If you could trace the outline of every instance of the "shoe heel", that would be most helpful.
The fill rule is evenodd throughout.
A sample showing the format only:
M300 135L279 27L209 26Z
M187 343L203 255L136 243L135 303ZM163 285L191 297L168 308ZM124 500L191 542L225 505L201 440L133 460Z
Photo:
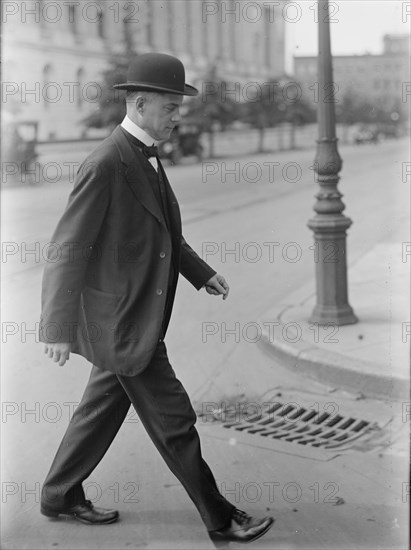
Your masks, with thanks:
M210 536L210 538L215 548L219 549L222 548L228 548L230 543L231 542L224 539L214 535L215 536Z
M229 548L230 541L225 541L219 540L221 541L214 541L216 540L212 541L214 546L216 549L220 549Z
M54 511L46 509L42 507L40 511L41 511L41 514L47 517L52 518L56 518L59 516L59 512Z

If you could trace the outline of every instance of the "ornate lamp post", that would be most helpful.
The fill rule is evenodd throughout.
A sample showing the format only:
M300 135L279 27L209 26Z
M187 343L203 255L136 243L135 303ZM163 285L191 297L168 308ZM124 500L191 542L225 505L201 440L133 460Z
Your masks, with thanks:
M342 195L337 188L342 161L337 148L333 91L334 91L330 39L328 0L318 0L319 26L318 82L319 86L318 123L319 131L314 169L318 177L320 189L316 196L317 201L314 207L316 214L308 223L308 227L313 230L315 239L316 283L317 302L309 321L321 324L333 323L339 325L351 324L359 321L348 302L346 252L346 231L353 222L342 213L345 207L341 199Z

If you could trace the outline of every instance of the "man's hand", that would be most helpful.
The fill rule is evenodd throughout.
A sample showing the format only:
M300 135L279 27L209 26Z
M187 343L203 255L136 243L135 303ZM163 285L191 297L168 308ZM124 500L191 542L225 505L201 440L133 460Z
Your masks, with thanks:
M223 300L227 299L229 292L229 287L223 276L219 275L220 274L216 274L205 283L205 288L208 293L214 295L223 295Z
M69 358L71 350L71 343L53 343L51 344L45 344L44 352L55 362L58 363L62 367Z

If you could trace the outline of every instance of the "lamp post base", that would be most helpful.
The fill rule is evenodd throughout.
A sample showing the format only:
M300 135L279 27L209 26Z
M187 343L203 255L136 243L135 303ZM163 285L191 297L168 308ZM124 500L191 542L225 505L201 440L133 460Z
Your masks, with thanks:
M315 307L309 320L310 323L315 323L321 325L327 325L334 324L338 326L353 324L357 323L358 319L350 305L347 304L345 307L337 306L322 306L317 304Z
M316 289L317 301L309 321L323 325L329 324L342 325L353 324L359 321L348 301L348 290L346 256L346 230L352 224L351 220L340 213L318 214L308 222L308 226L313 230L315 243L316 281Z

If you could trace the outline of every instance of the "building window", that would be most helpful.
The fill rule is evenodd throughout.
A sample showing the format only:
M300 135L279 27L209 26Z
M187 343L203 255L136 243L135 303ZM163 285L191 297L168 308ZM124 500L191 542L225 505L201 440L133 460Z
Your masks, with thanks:
M52 69L50 64L48 64L44 66L43 71L43 89L45 92L45 94L43 92L43 97L46 95L47 98L47 91L48 85L50 82L51 77ZM44 106L46 110L48 110L50 106L50 102L49 102L46 97L44 101Z
M208 58L209 51L208 42L208 27L205 23L201 23L201 32L202 30L201 37L201 41L202 55L206 58Z
M98 25L98 36L103 39L105 38L105 24L104 17L105 15L101 8L100 15L100 16L97 23Z
M260 33L256 32L253 36L253 48L254 66L254 70L255 68L254 75L261 68L262 60L262 47L263 49L262 38L263 38Z
M272 30L272 24L270 21L270 8L266 7L264 11L264 28L265 46L264 50L265 64L269 68L271 65L272 43L272 38L271 34Z
M235 62L237 61L237 57L236 36L236 28L237 28L235 23L231 23L230 30L229 38L230 58L231 61Z
M188 54L192 55L193 51L192 30L193 19L192 14L192 3L188 2L186 6L186 50Z
M83 105L83 97L82 92L83 94L84 78L84 70L83 68L79 68L77 72L77 77L76 84L78 84L78 86L76 86L76 103L78 110L82 109Z
M146 3L146 40L147 44L151 49L153 46L153 9L152 0L147 0Z
M200 22L202 34L201 39L201 44L202 52L203 56L208 58L209 54L209 39L208 30L210 26L207 22L203 20L203 15ZM204 12L204 7L202 5L202 14L206 12ZM205 0L202 0L203 4Z
M165 6L167 6L167 29L168 43L168 47L171 52L175 52L175 43L174 38L175 34L174 15L174 9L173 2L166 1Z
M228 46L229 52L228 56L230 61L237 61L236 41L236 37L237 17L235 14L236 10L235 1L237 0L230 0L230 4L228 12L227 17L225 17L225 23L228 28Z
M68 5L69 19L69 23L71 31L74 35L78 35L78 28L77 13L76 8L78 7L74 4L70 4Z
M44 4L44 0L39 0L38 4L37 4L39 12L39 20L41 27L43 27L44 29L45 24L45 20L43 16Z
M123 21L123 33L126 50L127 52L131 52L133 49L133 39L130 25L126 18L124 18Z
M222 60L225 56L225 52L223 46L223 25L222 20L218 17L212 19L216 20L215 21L216 27L216 42L217 46L216 48L217 52L217 56L221 58Z

